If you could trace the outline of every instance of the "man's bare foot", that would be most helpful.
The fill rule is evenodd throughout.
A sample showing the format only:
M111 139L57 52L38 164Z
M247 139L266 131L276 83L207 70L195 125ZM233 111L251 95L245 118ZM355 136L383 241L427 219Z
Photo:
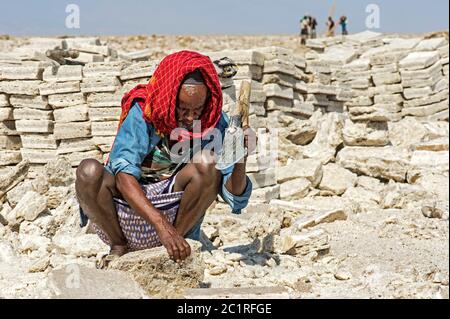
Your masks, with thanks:
M112 245L110 249L110 255L115 255L119 257L127 253L128 251L128 249L127 245Z
M100 269L106 269L112 261L124 255L128 252L128 249L126 245L112 245L109 253L101 257L97 264L97 268Z

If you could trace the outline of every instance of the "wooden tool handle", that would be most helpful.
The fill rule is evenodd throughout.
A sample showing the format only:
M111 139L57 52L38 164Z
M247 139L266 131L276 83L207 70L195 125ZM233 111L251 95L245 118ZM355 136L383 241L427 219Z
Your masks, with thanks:
M242 81L241 84L239 96L237 101L236 114L234 115L241 115L242 127L248 126L249 124L249 111L250 101L251 87L251 83L248 81Z

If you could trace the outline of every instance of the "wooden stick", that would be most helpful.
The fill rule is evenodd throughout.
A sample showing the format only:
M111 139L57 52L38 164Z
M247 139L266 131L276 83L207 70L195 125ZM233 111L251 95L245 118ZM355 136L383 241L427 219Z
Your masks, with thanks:
M242 126L243 127L248 126L249 124L249 111L250 101L251 87L251 83L248 81L242 81L241 84L239 96L237 101L236 114L234 115L238 115L241 116Z

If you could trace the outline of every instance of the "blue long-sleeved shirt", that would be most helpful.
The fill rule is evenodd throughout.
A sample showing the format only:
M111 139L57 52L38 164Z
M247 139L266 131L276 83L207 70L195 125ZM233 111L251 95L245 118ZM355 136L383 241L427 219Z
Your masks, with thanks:
M112 174L116 175L121 172L133 175L137 180L141 179L141 165L146 157L159 142L161 138L156 133L154 126L144 120L141 108L135 103L121 126L116 137L114 144L111 151L108 163L105 168ZM233 171L234 167L231 167L221 172L222 176L219 194L230 206L233 213L238 214L247 206L252 190L252 184L249 178L246 176L246 187L243 193L239 196L233 194L228 191L225 186ZM222 112L221 117L216 127L222 133L222 142L225 131L229 124L229 120L226 114ZM202 150L208 144L208 140L200 142Z

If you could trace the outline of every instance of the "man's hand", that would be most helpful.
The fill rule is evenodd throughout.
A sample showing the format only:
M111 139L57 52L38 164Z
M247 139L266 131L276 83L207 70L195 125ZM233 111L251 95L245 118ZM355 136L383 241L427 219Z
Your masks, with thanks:
M254 153L256 149L257 143L257 136L255 132L255 131L248 126L246 126L242 128L244 132L244 146L246 147L247 151L247 156L248 156Z
M188 257L191 253L191 249L189 245L185 239L180 235L172 224L170 224L162 215L161 223L155 226L156 231L160 240L162 244L166 249L171 259L177 262L180 262Z
M245 189L247 184L246 169L246 165L247 157L255 152L257 143L257 137L255 132L248 126L243 126L244 136L244 145L247 149L247 153L245 157L234 165L233 171L230 177L225 185L228 191L234 195L239 196L243 193Z
M132 208L150 224L154 226L160 241L167 250L170 257L177 262L184 260L192 253L189 245L185 239L181 236L179 234L173 225L169 223L159 210L154 207L146 197L141 188L140 185L134 176L124 173L119 173L116 177L116 185L119 191Z

